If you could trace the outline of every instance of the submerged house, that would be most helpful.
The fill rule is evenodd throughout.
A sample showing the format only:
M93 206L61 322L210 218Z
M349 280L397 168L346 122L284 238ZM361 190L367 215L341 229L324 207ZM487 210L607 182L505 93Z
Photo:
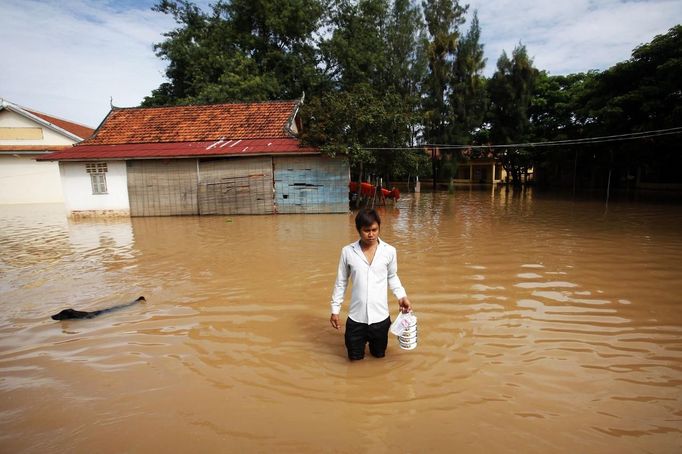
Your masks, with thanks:
M95 130L86 126L42 113L0 98L0 204L51 203L60 203L64 202L58 164L54 162L37 162L36 157L70 148L75 144L90 136Z
M318 149L301 145L298 136L301 126L298 114L300 101L275 101L271 102L143 108L113 108L92 136L87 140L69 149L38 158L58 162L67 210L73 217L97 215L154 216L183 215L305 213L348 212L348 194L349 168L346 159L334 159L321 155Z
M483 157L481 158L468 158L458 163L455 176L453 178L453 183L480 184L490 184L503 182L506 178L506 172L498 161L491 157Z

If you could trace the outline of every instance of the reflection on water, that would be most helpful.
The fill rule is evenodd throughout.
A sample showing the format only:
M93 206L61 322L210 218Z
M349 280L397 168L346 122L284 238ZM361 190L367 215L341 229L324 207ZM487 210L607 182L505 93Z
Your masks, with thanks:
M682 208L676 205L610 203L608 211L599 203L559 199L523 192L461 190L451 194L409 194L383 211L382 238L399 248L400 274L420 319L420 344L415 351L402 351L392 339L386 359L348 363L341 334L328 327L328 302L341 246L355 239L352 215L321 215L181 217L67 221L60 206L2 206L0 214L0 452L146 452L283 451L500 452L512 449L522 452L679 452L682 442L682 314L677 306L682 289ZM142 294L149 302L90 320L53 322L48 316L68 306L88 311L132 300Z

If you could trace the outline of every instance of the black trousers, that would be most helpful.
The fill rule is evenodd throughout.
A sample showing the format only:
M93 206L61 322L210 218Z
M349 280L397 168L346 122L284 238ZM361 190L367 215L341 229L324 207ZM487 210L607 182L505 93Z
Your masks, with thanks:
M388 342L388 333L391 323L390 317L382 321L371 324L360 323L348 318L346 322L345 336L345 343L348 353L349 360L359 360L364 359L365 347L368 342L369 344L370 353L375 357L379 358L384 357Z

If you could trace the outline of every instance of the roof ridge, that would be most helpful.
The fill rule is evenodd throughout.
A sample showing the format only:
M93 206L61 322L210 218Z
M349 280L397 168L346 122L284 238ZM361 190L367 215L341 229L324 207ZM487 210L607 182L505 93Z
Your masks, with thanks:
M293 99L289 100L282 100L260 101L227 102L199 104L182 104L174 105L152 106L130 106L126 107L112 106L112 110L123 110L146 109L156 109L179 108L203 108L215 106L245 105L265 104L286 103L296 103L300 101L299 99Z

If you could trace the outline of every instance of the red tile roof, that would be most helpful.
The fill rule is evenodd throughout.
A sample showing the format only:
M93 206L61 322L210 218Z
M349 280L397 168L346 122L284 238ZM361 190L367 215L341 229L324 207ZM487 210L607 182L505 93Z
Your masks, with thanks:
M36 158L38 160L83 160L166 158L201 157L234 156L244 156L262 154L320 154L318 149L306 147L301 147L298 138L276 138L274 139L252 139L187 142L135 144L95 145L76 146L64 151L50 154Z
M45 114L24 108L27 112L40 118L83 139L85 139L91 136L95 130L92 128L65 120Z
M206 105L162 107L150 108L114 108L109 114L91 138L83 142L79 146L96 145L167 143L209 141L229 139L287 138L292 136L286 128L290 120L296 112L299 101L276 101L274 102Z

